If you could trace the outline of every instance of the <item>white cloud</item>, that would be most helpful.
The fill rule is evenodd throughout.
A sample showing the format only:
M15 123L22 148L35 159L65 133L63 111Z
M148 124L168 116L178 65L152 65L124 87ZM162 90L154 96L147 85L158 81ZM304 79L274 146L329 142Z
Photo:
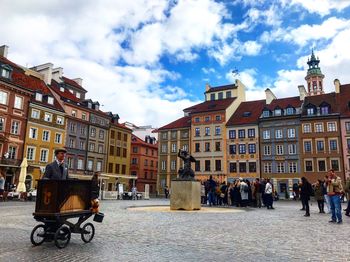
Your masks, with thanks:
M247 55L253 56L258 55L262 47L263 46L255 41L246 41L245 43L244 41L243 47L241 53Z
M316 13L322 16L328 15L332 10L340 11L344 9L345 8L350 6L350 1L344 0L318 0L317 2L308 0L293 0L288 4L295 5L299 5L301 6L309 12L312 13Z
M213 68L207 68L203 67L202 70L204 74L216 73L216 70Z

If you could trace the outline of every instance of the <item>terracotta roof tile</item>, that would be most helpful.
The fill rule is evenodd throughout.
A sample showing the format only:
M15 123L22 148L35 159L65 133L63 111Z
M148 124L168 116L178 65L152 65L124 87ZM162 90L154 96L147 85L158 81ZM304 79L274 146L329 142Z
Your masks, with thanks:
M195 105L185 109L182 111L189 112L192 114L195 113L209 112L216 111L220 111L224 110L232 104L232 102L237 98L233 97L235 98L230 98L218 100L206 101L202 103L198 104Z
M265 107L272 111L273 110L278 107L282 109L286 109L289 106L291 106L295 108L301 107L303 101L301 101L299 96L295 96L297 97L290 97L286 98L274 99L270 104Z
M326 103L330 105L330 112L328 113L339 113L339 107L337 101L338 100L339 100L338 96L339 95L334 92L331 93L319 95L311 96L306 97L304 103L303 114L304 116L307 112L307 110L306 109L309 104L313 105L317 107L321 106L322 103Z
M237 87L235 84L230 84L228 85L214 87L210 87L210 89L204 93L208 93L227 90L238 88Z
M61 98L64 98L76 103L83 102L75 96L75 95L70 92L65 87L64 92L61 92L59 85L55 80L52 80L51 85L51 87L57 94L61 96Z
M230 118L227 123L226 126L240 125L251 124L257 123L264 107L265 105L265 100L259 100L255 101L252 101L242 102L239 106L235 112Z
M143 140L137 136L133 134L132 135L131 143L133 144L135 143L140 144L144 146L151 147L157 150L158 148L158 143L153 144L147 143Z
M339 112L341 113L341 117L350 117L350 84L340 85L340 92L338 102L339 100Z
M76 88L81 90L82 91L86 92L86 90L81 86L73 80L68 78L64 76L63 75L62 79L64 82L65 83L71 86L76 87Z
M192 126L191 125L191 118L190 116L186 116L181 118L180 118L164 126L159 128L156 130L153 131L156 132L163 130L172 129L184 128Z

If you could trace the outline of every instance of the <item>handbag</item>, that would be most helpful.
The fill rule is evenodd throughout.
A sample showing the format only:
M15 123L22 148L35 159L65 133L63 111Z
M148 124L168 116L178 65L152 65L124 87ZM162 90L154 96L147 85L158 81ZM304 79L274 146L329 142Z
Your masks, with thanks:
M225 196L224 192L223 194L222 192L220 195L221 198L224 198Z

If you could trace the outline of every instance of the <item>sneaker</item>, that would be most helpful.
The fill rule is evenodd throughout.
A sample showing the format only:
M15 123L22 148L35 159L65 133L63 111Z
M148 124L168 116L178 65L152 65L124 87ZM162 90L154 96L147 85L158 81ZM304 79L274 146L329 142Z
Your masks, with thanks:
M304 217L309 217L311 215L309 214L305 214Z
M342 224L342 220L340 220L336 223L338 224Z
M334 220L330 220L329 223L336 223L336 221Z
M305 211L305 209L303 208L301 209L299 210L301 211Z
M272 209L276 209L273 207L269 208Z

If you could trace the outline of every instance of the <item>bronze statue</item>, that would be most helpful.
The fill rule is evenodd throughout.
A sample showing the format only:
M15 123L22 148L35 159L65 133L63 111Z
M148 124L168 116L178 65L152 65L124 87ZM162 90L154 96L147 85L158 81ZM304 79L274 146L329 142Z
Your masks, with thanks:
M194 172L191 168L191 162L195 162L196 161L194 157L192 156L186 151L179 149L178 156L179 157L184 161L184 167L178 170L179 178L183 180L194 180L194 176L195 176Z

